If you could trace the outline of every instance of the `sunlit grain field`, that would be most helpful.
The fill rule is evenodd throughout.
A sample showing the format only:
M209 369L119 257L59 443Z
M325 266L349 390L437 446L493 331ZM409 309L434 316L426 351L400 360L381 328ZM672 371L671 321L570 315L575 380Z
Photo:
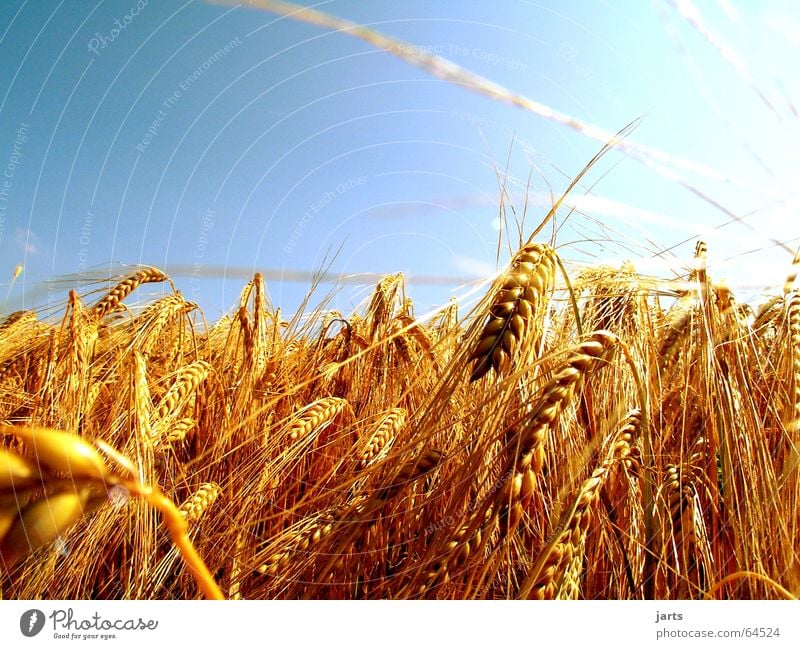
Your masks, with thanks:
M580 179L614 147L732 218L746 223L675 172L699 166L629 140L636 121L615 135L549 108L420 48L315 10L259 0L249 4L366 41L439 78L571 129L604 146L544 215L527 203L529 186L496 168L502 200L496 208L498 274L473 283L443 306L418 308L401 272L381 278L352 312L333 310L343 288L319 298L325 268L309 270L316 278L300 308L288 315L271 298L262 273L255 273L228 314L210 323L176 278L151 265L73 288L62 303L0 315L0 593L2 599L613 599L790 599L800 595L800 289L797 285L800 251L780 274L754 283L778 288L755 304L715 276L712 258L727 258L698 238L690 263L668 262L674 242L648 241L652 275L624 258L605 265L576 261L576 241L560 241L561 227L574 213L589 229L579 245L630 249L591 208L619 204L594 198ZM762 231L764 250L797 248ZM515 211L506 201L523 187L526 203Z
M0 416L4 443L0 455L0 550L3 598L168 598L464 598L785 598L800 590L797 425L800 409L800 301L791 273L783 291L754 311L706 272L706 246L699 241L695 263L677 280L641 276L629 263L564 275L556 247L528 240L467 314L456 301L422 319L399 274L382 279L359 310L346 314L310 307L287 322L268 300L259 274L243 288L238 310L208 326L177 288L161 299L129 308L140 285L170 281L157 269L141 268L89 303L72 292L60 319L39 319L34 311L12 313L0 324Z

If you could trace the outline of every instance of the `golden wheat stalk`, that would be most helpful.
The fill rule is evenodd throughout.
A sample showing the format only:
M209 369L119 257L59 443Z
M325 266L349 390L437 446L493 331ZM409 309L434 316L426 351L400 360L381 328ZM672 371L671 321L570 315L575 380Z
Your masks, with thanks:
M476 507L471 509L470 515L466 522L459 527L457 531L448 542L444 552L440 555L430 564L425 579L418 589L422 595L439 585L448 583L458 570L464 569L469 559L475 555L480 547L485 535L490 529L494 511L491 505L485 508Z
M20 310L10 314L0 322L0 335L6 337L10 337L14 328L21 328L36 321L37 317L35 311L29 310Z
M377 528L382 528L382 518L379 513L389 502L395 499L406 489L441 465L445 457L443 453L436 449L427 449L412 459L405 462L398 471L393 471L387 474L387 479L384 484L370 495L359 495L329 518L334 532L341 530L336 537L338 545L325 564L322 573L327 575L336 569L340 569L346 556L357 545L375 543L374 532ZM379 543L383 545L388 544L388 538L383 534ZM332 531L328 530L326 535Z
M270 550L263 562L257 569L259 573L278 578L287 568L292 560L305 556L333 531L335 523L335 513L327 516L315 516L309 521L305 521L298 525L299 530L291 534L288 539L282 543L280 549Z
M690 275L690 283L696 283L699 287L699 293L704 293L708 286L707 262L708 246L704 241L697 241L695 249L694 266Z
M353 553L357 547L364 549L390 543L382 530L382 518L378 512L386 503L386 501L361 495L350 499L347 503L307 517L267 548L266 553L258 572L272 577L274 583L287 583L297 579L298 570L309 569L326 576L327 580L333 582L341 580L339 575L349 561L353 559L360 563L359 557ZM413 476L412 481L418 478L421 474Z
M188 432L196 426L195 420L191 418L182 418L171 425L163 441L167 445L176 444L183 441L186 437Z
M24 442L27 458L8 450L0 450L0 533L0 564L12 565L35 550L55 540L82 518L91 494L88 482L97 481L103 484L111 477L100 455L91 445L80 438L63 432L39 426L19 427L2 425L0 431L4 434L13 435ZM38 489L26 498L25 489ZM59 480L57 476L67 476L69 481Z
M137 319L141 324L137 337L140 341L139 348L143 354L151 355L160 350L159 346L163 345L163 335L169 324L178 317L186 315L197 308L197 304L185 300L179 291L175 293L162 298L144 309Z
M147 369L143 355L137 351L133 355L133 403L134 424L138 439L144 445L148 446L153 444L156 438L152 424L152 404L149 387L147 380Z
M790 365L788 380L788 398L785 410L785 428L790 435L789 444L789 454L780 470L780 484L787 484L794 480L798 490L797 498L800 498L800 482L797 478L800 465L800 452L798 448L800 427L800 291L793 291L785 299L789 346L788 358Z
M612 437L607 456L602 463L580 486L572 497L572 504L562 515L551 540L545 547L534 566L520 588L519 597L525 599L576 599L579 591L578 576L588 529L599 494L609 474L616 464L628 462L632 451L632 446L641 424L641 411L633 410L627 415Z
M222 492L221 488L217 483L211 482L203 484L186 500L180 505L179 510L181 514L188 523L197 523L210 506L218 499Z
M27 451L38 464L38 469L67 474L75 478L95 479L102 481L110 476L102 458L93 446L81 438L71 434L41 426L12 426L0 425L0 433L16 436L23 441Z
M289 438L293 441L307 437L312 432L316 430L326 423L334 419L348 404L345 399L334 397L326 397L310 404L303 409L300 415L291 422L289 429Z
M790 346L791 370L791 380L789 394L790 398L789 407L789 422L787 428L794 433L800 430L800 292L794 291L787 296L786 307Z
M377 284L368 309L367 318L369 333L369 338L373 343L386 336L386 328L393 315L398 302L403 303L405 298L402 293L403 281L402 272L385 277Z
M393 408L384 415L376 429L371 435L365 448L360 457L359 466L363 468L368 465L386 450L401 429L405 423L407 412L404 408Z
M632 264L626 262L619 269L610 267L591 268L581 272L574 287L576 291L585 286L589 289L585 307L581 319L583 326L587 326L592 330L598 329L619 331L638 326L636 307L644 292L640 284L640 280Z
M36 483L40 476L36 466L32 464L24 458L13 452L0 447L0 492L23 489Z
M145 486L137 481L132 463L107 444L98 441L105 454L113 458L126 475L122 476L109 469L97 449L82 438L69 433L40 426L10 426L0 424L0 433L14 436L22 441L31 459L4 449L0 455L0 483L10 485L13 491L21 485L27 487L35 475L40 485L23 504L19 499L20 494L15 491L9 494L0 489L0 564L9 566L62 535L95 506L98 499L92 497L93 490L106 497L108 487L120 486L130 494L141 498L158 511L183 559L206 596L217 599L224 597L187 535L188 523L173 503L156 488Z
M500 279L498 287L495 291L489 316L471 357L474 362L470 382L482 378L491 368L501 375L506 374L521 342L527 344L526 336L541 327L541 319L547 304L547 294L552 288L556 263L556 252L546 244L531 243L522 247L512 260L509 268ZM538 342L534 339L530 344L536 347Z
M104 384L98 381L93 381L90 385L87 391L87 394L85 402L84 411L87 417L89 417L100 393Z
M98 320L109 314L121 308L122 301L131 293L142 284L168 281L169 277L165 273L155 268L149 267L145 267L127 277L116 285L100 300L92 307L91 312Z
M201 360L193 362L181 369L174 382L160 402L157 411L158 420L162 421L169 415L176 415L178 410L194 393L199 385L206 379L212 370L212 366L206 361Z
M513 476L498 493L495 509L498 513L503 534L508 534L516 528L535 491L537 476L541 474L545 457L545 447L548 431L561 414L565 407L580 388L588 374L594 371L599 362L606 359L618 341L611 332L597 331L572 349L566 362L544 388L531 412L526 415L526 419L517 430L510 431L508 445L511 455L507 473Z
M32 552L52 542L67 531L84 516L84 509L87 505L90 494L88 487L84 486L40 496L16 512L13 518L14 510L10 507L4 513L0 513L0 533L5 525L7 529L0 540L0 565L12 565Z
M664 371L670 368L675 361L680 346L690 331L693 321L697 313L696 296L688 294L681 297L670 310L667 316L658 346L656 359L660 370Z
M706 568L712 564L706 559L709 555L705 525L699 513L698 486L704 479L697 462L702 454L696 452L687 462L666 465L661 491L667 519L662 531L664 538L662 542L666 550L665 555L661 558L662 578L672 584L671 590L682 597L698 597L708 586ZM675 567L679 567L680 575L675 574Z
M405 463L400 470L400 471L393 475L393 482L379 490L375 495L376 500L385 502L395 497L400 491L413 483L431 471L441 463L444 457L443 453L436 449L429 449L416 458Z

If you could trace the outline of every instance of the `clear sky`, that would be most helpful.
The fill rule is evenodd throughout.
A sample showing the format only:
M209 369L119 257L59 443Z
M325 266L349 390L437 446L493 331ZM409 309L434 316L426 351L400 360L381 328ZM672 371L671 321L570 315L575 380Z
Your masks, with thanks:
M429 308L468 291L471 280L488 277L495 269L499 191L494 165L507 170L510 201L521 214L529 175L527 234L547 211L551 190L558 194L599 148L599 143L577 131L446 82L347 35L248 8L179 0L9 1L0 4L0 278L2 311L58 304L69 282L47 283L79 272L92 279L123 271L123 265L143 263L166 269L187 297L200 303L211 320L230 308L253 271L266 272L272 303L291 313L308 286L294 273L316 270L333 252L332 272L357 276L340 291L333 305L347 312L370 291L373 274L403 271L419 308ZM687 265L698 236L709 242L710 271L747 297L780 287L788 270L792 251L800 242L798 212L800 78L796 71L800 41L800 8L795 2L675 1L495 2L330 0L313 6L414 44L560 112L611 132L642 116L630 139L670 157L634 160L616 152L604 158L573 193L579 208L557 235L560 254L573 264L634 260L643 271L666 275ZM10 292L7 286L18 263L25 268Z

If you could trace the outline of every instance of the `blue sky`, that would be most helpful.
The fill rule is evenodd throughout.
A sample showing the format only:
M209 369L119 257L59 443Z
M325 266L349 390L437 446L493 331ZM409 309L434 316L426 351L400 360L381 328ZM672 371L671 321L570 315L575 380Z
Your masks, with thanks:
M122 272L126 264L148 263L174 273L176 285L213 320L234 304L249 274L266 271L272 303L291 313L308 287L293 273L316 270L333 252L332 272L357 276L338 292L333 305L346 312L367 295L375 273L405 272L410 294L424 310L467 292L474 278L489 277L495 268L499 190L494 165L508 170L508 193L520 213L530 174L527 234L547 211L551 192L560 193L600 146L579 132L446 82L351 37L253 9L171 0L109 0L98 2L4 2L0 10L0 281L7 285L17 264L25 266L1 309L57 306L75 273L87 280ZM782 284L792 258L775 240L794 250L800 241L797 212L799 82L793 66L800 41L800 11L794 3L678 2L365 2L334 0L313 5L421 47L551 108L612 132L643 116L631 140L671 156L665 163L650 155L643 163L614 152L602 160L573 194L580 207L558 234L559 253L573 265L631 259L645 272L668 276L686 266L699 236L708 241L711 273L752 299ZM675 158L695 164L691 169L672 164Z

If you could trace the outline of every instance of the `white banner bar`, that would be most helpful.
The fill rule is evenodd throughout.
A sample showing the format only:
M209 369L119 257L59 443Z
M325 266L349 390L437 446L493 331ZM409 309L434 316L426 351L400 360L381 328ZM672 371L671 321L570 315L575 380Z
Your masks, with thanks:
M0 601L0 647L111 647L115 649L169 646L225 647L233 643L262 647L371 647L441 647L574 646L653 647L657 646L800 647L798 602L719 601L699 602L480 602L382 601L360 602L330 601L249 601L227 602L182 601L72 601Z

